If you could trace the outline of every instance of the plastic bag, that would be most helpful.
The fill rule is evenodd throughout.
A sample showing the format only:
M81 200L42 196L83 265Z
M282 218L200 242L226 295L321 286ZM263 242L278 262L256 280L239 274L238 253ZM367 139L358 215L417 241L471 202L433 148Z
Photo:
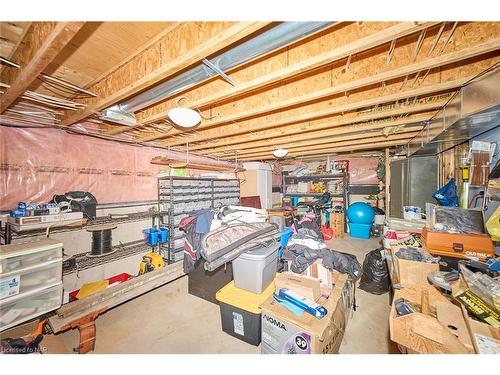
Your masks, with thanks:
M458 199L456 182L454 178L451 178L444 186L434 192L432 196L437 200L439 204L443 206L447 206L458 207L459 199Z
M376 249L371 251L367 254L363 263L363 269L362 276L360 281L359 288L369 293L379 295L388 292L390 288L390 280L387 265L384 258L381 253L381 249Z
M492 238L493 241L500 241L500 206L496 208L496 209L487 222L486 225L488 232Z

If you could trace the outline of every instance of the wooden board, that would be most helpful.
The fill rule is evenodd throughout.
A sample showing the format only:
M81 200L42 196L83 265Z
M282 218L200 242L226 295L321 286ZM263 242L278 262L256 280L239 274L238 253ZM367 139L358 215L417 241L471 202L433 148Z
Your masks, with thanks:
M190 137L190 143L199 142L236 135L244 134L250 132L277 127L285 125L308 121L353 111L405 99L424 96L441 92L447 92L455 90L474 77L465 77L460 79L439 83L426 85L415 89L400 91L393 94L376 96L373 92L358 99L357 95L353 95L348 98L350 100L342 100L343 104L335 104L335 100L326 102L321 105L322 109L318 110L311 110L303 114L298 115L294 115L294 110L285 111L281 117L274 114L257 120L253 119L246 122L240 122L236 124L230 124L223 127L203 130L198 130L196 135ZM170 140L169 145L172 146L183 144L182 140Z
M169 33L159 41L118 69L114 71L107 77L88 89L98 94L98 98L86 100L86 104L90 106L85 110L66 116L61 124L69 126L97 111L101 110L154 85L185 68L255 32L269 24L264 22L258 22L222 23L205 23L201 29L196 23L187 23ZM171 49L166 48L171 45L177 43L181 48Z
M294 77L322 67L333 62L370 49L388 42L394 39L400 38L422 30L431 26L436 23L428 22L421 23L415 22L404 22L356 40L352 42L306 60L301 59L297 63L275 71L231 88L217 92L211 95L207 95L188 104L192 107L202 108L208 105L213 105L271 85L275 83L286 79L288 80ZM168 109L165 104L161 104L152 109L148 110L148 116L142 119L142 123L147 124L165 118L165 114ZM157 114L149 115L152 112Z
M441 315L445 309L453 309L454 305L441 295L437 289L429 285L416 285L412 287L396 290L393 301L395 301L399 298L404 298L416 306L417 312L408 315L398 316L393 303L391 307L389 322L391 340L417 353L426 354L450 353L457 354L469 354L474 353L470 346L466 346L443 324L436 317L418 312L421 304L422 291L426 290L428 294L430 311L434 314L439 307ZM454 315L445 321L446 322L463 328L463 317ZM466 333L461 331L462 338L466 341ZM442 304L446 306L439 306Z
M10 73L8 83L10 86L2 96L0 107L0 113L3 113L30 85L65 47L79 30L83 27L84 22L60 22L43 29L48 31L43 39L39 39L39 44L33 45L28 49L22 50L18 55L14 56L16 61L22 60L25 64L18 64L22 67ZM19 56L22 52L26 56ZM44 22L40 27L45 26Z
M49 323L55 333L59 332L73 322L83 318L96 311L101 312L108 310L135 297L150 291L157 287L165 284L185 275L182 269L182 262L177 262L158 270L152 271L128 280L117 286L95 294L86 298L72 302L62 306L55 315L49 318Z
M343 76L339 81L325 87L325 83L330 79L331 72L322 70L310 76L263 91L259 91L250 96L227 104L212 106L211 112L224 114L214 119L203 123L199 129L212 127L252 117L260 116L280 110L317 102L333 95L353 91L376 84L381 84L398 78L416 74L427 70L452 64L494 51L499 50L499 40L494 37L482 43L477 43L453 52L411 63L407 56L408 46L403 45L398 48L398 65L393 69L383 69L371 74L369 73L378 67L374 59L382 53L377 50L376 56L371 53L366 56L360 55L358 61L359 69ZM138 137L140 141L149 140L166 137L159 134L155 136ZM172 135L176 134L182 131L173 131ZM339 66L334 69L340 69L343 67ZM346 76L353 77L346 80ZM429 80L432 75L427 75ZM422 77L426 74L422 73Z
M425 112L439 109L447 102L444 100L434 100L428 103L404 106L399 107L395 109L374 111L369 112L365 115L356 115L352 116L344 115L340 115L328 117L315 121L309 121L301 123L284 126L252 133L252 137L227 137L208 143L203 142L194 145L190 144L190 150L201 152L206 151L210 152L253 149L269 145L269 139L273 138L273 145L275 146L292 143L300 140L304 140L306 134L308 139L320 139L324 137L335 136L345 128L349 128L349 125L357 124L356 126L370 125L369 121L374 125L374 120L383 119L389 119L393 116L409 115L413 113ZM391 121L388 120L388 127ZM164 144L168 144L168 139Z

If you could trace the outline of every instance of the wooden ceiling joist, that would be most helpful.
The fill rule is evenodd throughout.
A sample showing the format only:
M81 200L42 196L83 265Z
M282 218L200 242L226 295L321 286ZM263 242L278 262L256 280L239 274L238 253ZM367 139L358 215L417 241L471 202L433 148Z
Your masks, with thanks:
M203 142L208 140L234 136L261 130L271 129L285 125L308 121L326 117L341 113L348 112L405 99L419 97L433 94L441 92L447 92L455 90L460 87L466 82L474 77L466 77L460 79L436 84L432 84L425 86L392 94L351 102L347 104L336 106L332 106L324 110L302 114L296 117L274 122L257 122L250 126L231 125L202 131L190 138L190 142ZM170 140L165 143L170 146L179 145L185 143L185 141Z
M156 43L121 67L114 71L107 77L88 89L98 94L99 98L95 100L90 100L86 109L66 116L62 121L62 125L69 126L91 115L117 103L152 86L224 48L266 27L269 22L254 22L222 23L222 26L217 23L207 23L204 31L195 23L190 22L174 30ZM176 56L168 61L162 62L159 58L162 49L169 48L171 42L168 38L182 42L182 37L192 36L193 48L187 51L182 48L176 50ZM156 60L152 61L152 52Z
M383 141L393 139L392 135L384 136L379 129L378 131L367 132L363 134L350 135L346 136L325 138L320 142L310 143L312 142L306 142L302 145L298 144L291 144L285 148L290 152L298 151L302 150L306 151L332 147L335 146L353 145L366 143L368 138L369 139L374 142L378 140ZM237 153L238 158L245 157L252 157L256 155L271 154L276 149L275 145L270 147L257 149L253 152ZM415 137L423 127L420 125L404 128L393 135L395 136L399 136L404 135L408 137ZM205 154L208 156L223 158L234 158L234 153L228 153L224 154Z
M376 122L346 127L347 129L340 128L338 132L331 132L320 137L315 135L308 135L299 140L292 140L288 143L277 144L274 140L270 140L266 145L249 149L229 149L222 151L210 151L208 150L196 153L204 155L234 154L243 155L248 155L254 153L272 151L277 148L281 147L289 149L293 147L303 147L336 141L346 141L352 139L370 138L374 136L381 135L385 128L395 127L408 125L407 129L422 129L422 122L429 118L428 116L419 116L406 120L402 119ZM414 124L416 126L408 126Z
M496 38L486 42L463 49L459 51L435 57L416 63L407 65L385 72L369 76L342 84L333 86L322 90L315 91L309 94L297 96L295 95L290 98L285 100L272 102L267 105L255 107L246 111L237 111L233 114L223 116L211 121L206 121L199 126L198 130L217 126L232 122L264 115L273 112L296 106L303 106L309 103L324 100L332 96L352 91L400 78L423 71L441 67L476 57L500 49L500 38ZM175 129L167 135L161 134L146 135L138 139L138 141L144 142L163 138L181 133L183 131Z
M300 141L291 141L281 146L287 149L300 148L308 149L310 147L326 143L344 141L351 139L357 139L370 138L382 135L383 128L389 128L408 125L414 132L416 128L421 129L423 126L423 122L429 119L430 115L420 115L389 121L380 121L372 124L370 123L355 125L346 127L342 127L335 132L331 131L329 135L324 135L320 138L306 136ZM275 144L273 140L270 140L267 145L262 147L244 150L237 150L237 154L246 156L251 155L258 154L262 152L271 152L279 146ZM234 154L236 150L227 150L226 152ZM210 155L209 151L206 151L201 154ZM409 128L404 128L400 131L407 130ZM409 126L414 124L416 126Z
M353 151L358 150L379 150L385 147L392 147L397 146L406 145L411 138L406 138L400 140L390 141L373 143L375 142L370 142L366 144L351 146L333 147L328 149L307 151L293 152L288 154L285 160L294 158L299 159L304 156L309 156L316 155L320 156L324 159L327 155L332 154L344 153ZM246 157L238 158L239 161L272 160L277 160L272 154L267 153L259 156ZM233 160L229 156L226 160Z
M250 137L244 137L222 138L217 143L203 142L199 144L190 144L190 150L200 152L216 152L230 150L241 150L265 146L268 145L271 138L274 145L280 145L297 140L313 137L320 137L330 135L337 131L335 128L358 123L407 114L429 111L440 108L446 103L446 100L434 100L427 103L401 106L397 109L373 111L367 114L350 117L342 117L326 118L327 122L323 124L311 124L307 122L299 125L295 124L291 126L278 127L267 131L253 132Z
M300 154L303 152L320 152L324 150L329 150L333 148L342 147L364 145L370 145L373 147L377 147L379 143L396 142L400 142L400 144L407 143L412 138L418 134L418 131L414 131L410 132L404 132L394 135L386 137L381 135L369 139L365 138L339 142L334 142L307 147L295 147L287 149L290 154ZM238 154L238 159L241 160L249 158L259 159L263 157L270 156L274 158L271 151L264 152L246 155L242 155ZM233 160L234 156L221 157L226 160Z
M30 33L31 38L24 48L18 49L12 58L13 61L21 65L21 69L5 69L2 73L2 82L9 84L10 86L1 97L0 108L0 113L3 113L30 85L65 47L84 24L84 22L38 22L34 24Z
M303 61L245 83L236 86L189 103L190 108L202 108L257 90L264 88L285 79L289 79L324 66L331 63L389 42L392 40L412 34L432 26L437 23L429 22L420 23L416 22L404 22L375 33L371 35L330 51ZM148 124L166 118L166 113L168 109L167 104L162 103L153 109L157 114L141 120L141 124ZM111 130L108 134L116 134L127 131L127 127Z
M155 44L157 43L169 33L176 29L184 24L184 22L172 22L170 26L166 28L145 44L140 46L137 50L130 54L124 59L114 66L102 73L92 81L85 85L85 87L90 87L96 84L133 59Z
M17 49L24 39L31 25L31 22L2 22L0 25L0 41L7 40L13 44L6 51L0 47L0 55L5 58L10 59L15 53ZM0 68L0 72L4 68L3 64Z

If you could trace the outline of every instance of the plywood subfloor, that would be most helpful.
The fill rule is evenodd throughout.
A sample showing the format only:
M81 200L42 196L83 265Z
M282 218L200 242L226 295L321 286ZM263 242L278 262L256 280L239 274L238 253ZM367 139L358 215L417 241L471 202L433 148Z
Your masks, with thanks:
M96 353L223 353L260 354L260 347L255 347L222 332L218 306L187 293L187 277L183 277L146 294L134 299L100 316L96 321L97 331ZM379 296L369 294L358 289L356 295L357 309L349 323L340 352L344 354L357 353L390 353L397 352L395 345L390 342L388 325L389 299L387 294ZM42 344L46 348L48 353L72 353L72 348L78 345L78 330L73 330L57 335L46 335ZM355 254L361 264L366 253L377 247L377 240L347 239L329 241L329 246L337 250ZM10 331L12 336L16 331ZM10 332L4 332L3 337Z

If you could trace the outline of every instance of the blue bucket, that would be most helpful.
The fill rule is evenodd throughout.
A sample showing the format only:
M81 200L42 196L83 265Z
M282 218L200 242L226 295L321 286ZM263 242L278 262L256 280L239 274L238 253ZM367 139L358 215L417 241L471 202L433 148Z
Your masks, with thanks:
M155 246L158 244L159 236L159 231L155 228L148 228L143 230L146 236L145 237L147 238L145 238L147 245L151 246Z
M168 239L168 236L169 232L168 228L162 227L160 227L159 230L159 242L162 243L166 243Z

